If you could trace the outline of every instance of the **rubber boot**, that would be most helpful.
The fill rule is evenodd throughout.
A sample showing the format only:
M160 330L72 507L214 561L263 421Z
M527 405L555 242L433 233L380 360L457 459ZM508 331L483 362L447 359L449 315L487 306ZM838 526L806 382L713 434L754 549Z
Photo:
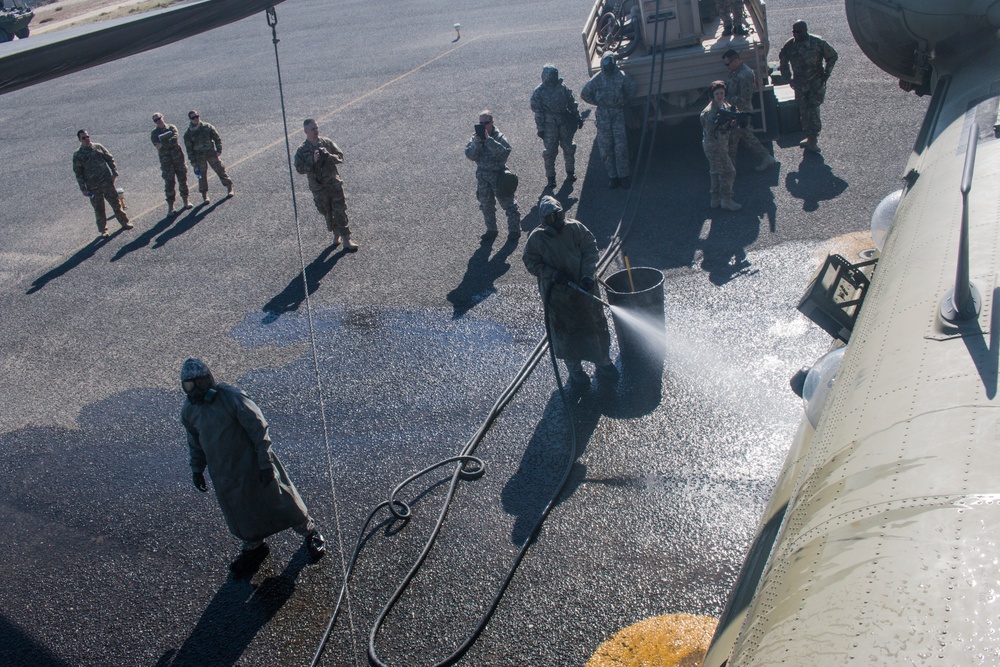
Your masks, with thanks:
M310 560L315 563L325 555L326 551L325 541L322 535L318 531L314 531L306 536L304 542L310 556Z

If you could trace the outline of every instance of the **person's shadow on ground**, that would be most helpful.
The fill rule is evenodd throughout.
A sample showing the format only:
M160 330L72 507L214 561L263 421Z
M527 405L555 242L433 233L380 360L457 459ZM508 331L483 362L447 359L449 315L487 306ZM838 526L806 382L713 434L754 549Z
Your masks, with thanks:
M797 172L787 172L785 180L786 189L793 197L803 200L803 211L810 212L818 210L820 202L834 199L844 192L848 186L847 182L833 174L832 170L825 162L822 155L808 152L804 152Z
M171 649L160 658L154 667L172 667L203 666L224 667L238 664L243 653L257 634L292 596L298 575L310 560L305 544L293 556L280 575L269 577L255 587L249 580L230 578L219 590L180 649Z
M475 306L496 292L495 281L509 270L510 266L508 259L517 247L520 237L510 235L495 255L489 257L497 236L484 235L478 248L469 259L467 269L460 283L447 295L447 299L453 306L453 319L459 319Z
M219 206L226 202L230 198L223 198L207 206L203 205L197 206L189 213L157 237L153 245L153 250L161 247L171 240L183 234L191 229L200 222Z
M92 257L115 236L124 231L120 229L107 237L99 236L76 252L65 261L37 278L26 292L29 296L40 290L53 280L62 276Z
M303 273L299 272L280 293L271 299L262 309L266 314L261 323L270 324L276 321L283 314L297 310L306 299L306 290L303 283ZM334 252L338 246L330 245L323 250L305 269L305 282L308 287L308 294L313 294L318 288L321 281L347 252L342 249L338 252Z

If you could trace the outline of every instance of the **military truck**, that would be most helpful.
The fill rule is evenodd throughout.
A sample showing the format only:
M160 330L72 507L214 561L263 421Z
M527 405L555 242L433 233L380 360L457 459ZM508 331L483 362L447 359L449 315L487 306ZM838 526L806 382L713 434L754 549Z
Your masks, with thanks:
M30 33L29 24L34 16L33 11L25 5L24 0L0 0L0 43L11 41L15 36L19 39L26 39Z
M582 35L589 75L600 72L600 60L604 53L611 51L618 55L619 66L637 82L637 96L628 114L630 126L635 127L646 117L672 124L700 113L710 100L706 87L714 80L727 78L728 72L722 61L723 54L730 49L739 51L745 63L757 73L759 86L754 102L757 112L752 126L768 135L777 134L777 100L769 79L768 56L769 46L765 2L761 0L744 0L747 35L727 35L712 0L596 0L585 25Z

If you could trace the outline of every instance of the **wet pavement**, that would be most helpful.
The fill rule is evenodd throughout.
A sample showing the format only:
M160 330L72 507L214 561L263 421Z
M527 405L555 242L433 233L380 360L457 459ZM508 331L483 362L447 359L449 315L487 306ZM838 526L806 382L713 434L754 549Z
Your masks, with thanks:
M293 215L270 31L262 15L161 49L4 96L0 105L0 197L0 360L5 376L0 395L0 663L14 665L307 665L331 614L347 559L369 510L410 474L461 451L543 334L537 289L519 260L525 239L482 241L472 164L461 154L480 109L488 107L511 142L525 230L539 224L533 205L545 181L528 98L545 61L555 63L574 92L585 82L580 32L590 3L429 0L388 13L379 3L290 0L278 6L279 46L293 151L302 117L313 116L345 152L344 178L359 254L333 250L300 176L294 177L299 217ZM461 665L583 665L605 638L652 615L720 613L801 413L786 380L825 351L830 339L794 310L815 263L814 253L833 237L865 229L877 202L895 188L926 102L902 94L854 45L838 2L805 6L771 0L772 57L799 14L841 52L824 109L823 156L803 155L791 136L773 145L781 167L757 174L745 153L738 166L736 214L707 209L708 168L692 126L660 127L647 176L628 191L607 189L590 121L577 136L578 183L560 185L559 198L607 244L626 203L640 201L624 246L632 264L664 270L668 345L662 377L639 384L626 375L613 393L595 388L565 407L546 357L476 449L486 474L460 483L435 549L377 637L377 652L386 665L431 665L458 647L475 626L570 462L569 482L487 626ZM252 583L227 580L227 564L237 551L213 496L191 488L176 375L187 356L205 358L220 380L241 386L262 406L278 453L328 540L329 554L311 566L295 533L280 534ZM369 534L321 665L362 665L373 622L423 546L445 497L449 468L416 481L401 494L415 513L405 527L382 514ZM179 127L191 107L219 129L238 196L228 200L212 174L212 204L167 219L156 157L148 138L154 110ZM96 242L91 210L73 180L70 159L81 126L115 155L136 229Z

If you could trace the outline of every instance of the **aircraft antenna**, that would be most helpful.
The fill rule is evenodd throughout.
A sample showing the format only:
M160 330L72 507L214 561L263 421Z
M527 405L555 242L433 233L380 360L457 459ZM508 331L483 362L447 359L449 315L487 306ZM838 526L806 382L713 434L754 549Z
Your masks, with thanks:
M957 322L977 319L981 308L981 299L977 288L970 282L969 255L969 208L968 199L971 188L979 134L979 125L974 121L968 129L966 140L966 157L960 189L962 197L962 212L959 245L958 262L955 285L945 296L940 309L941 315L946 321Z

